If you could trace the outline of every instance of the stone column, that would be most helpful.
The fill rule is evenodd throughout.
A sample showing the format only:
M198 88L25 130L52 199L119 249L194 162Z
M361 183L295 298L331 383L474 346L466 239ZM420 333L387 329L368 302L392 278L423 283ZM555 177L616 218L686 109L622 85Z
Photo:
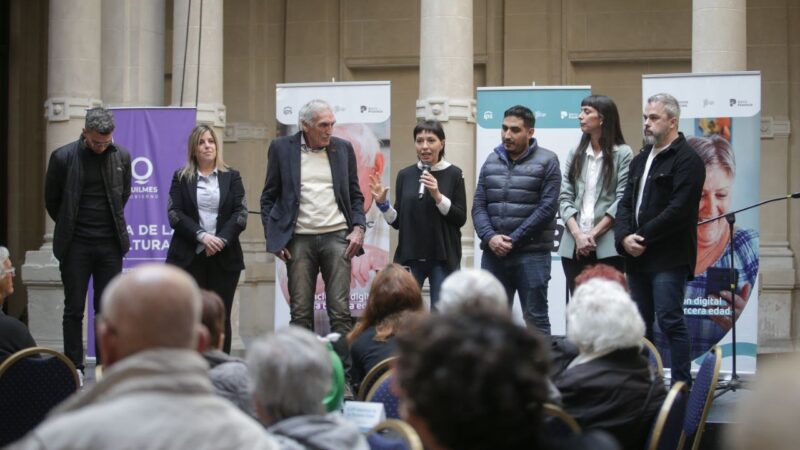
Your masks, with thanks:
M693 0L692 33L692 72L702 73L746 70L747 57L746 26L746 0Z
M172 106L197 106L197 122L213 124L219 136L223 136L226 120L226 111L223 101L223 0L201 0L191 2L191 11L189 0L174 0L173 35Z
M172 81L171 88L172 95L171 106L197 107L197 122L209 124L214 127L220 142L217 143L219 154L224 154L223 140L226 135L226 108L223 101L223 0L174 0L173 21ZM238 289L231 313L232 337L232 353L243 353L244 347L239 333L240 303ZM246 280L244 275L240 279L240 286Z
M426 0L421 3L419 99L416 104L416 115L418 119L435 119L443 123L446 134L446 159L462 169L464 173L469 212L471 207L475 183L475 122L473 28L473 0ZM474 255L473 246L475 232L470 218L462 230L462 246L463 250L462 267L472 267Z
M164 104L164 49L165 27L165 0L102 0L102 70L101 74L102 98L106 106L159 106Z
M287 15L288 2L278 1L267 7L260 2L238 2L228 7L225 18L225 31L226 51L224 57L224 73L227 119L224 141L226 152L225 162L240 171L246 189L248 206L258 213L266 168L266 151L271 139L276 136L275 115L275 82L283 82L284 64L284 19ZM265 252L264 231L258 214L250 214L246 230L239 237L243 252L246 269L238 290L238 314L233 314L234 321L238 324L238 335L245 346L258 336L274 328L275 275L274 256Z
M102 22L100 0L49 0L48 85L48 97L45 102L46 132L46 155L42 155L47 161L53 150L78 138L84 123L86 109L100 105L101 43L101 33L98 25ZM28 291L30 329L37 342L41 345L58 349L63 348L62 339L63 293L57 261L52 253L52 237L55 223L47 216L44 241L41 249L27 252L22 269L22 279Z

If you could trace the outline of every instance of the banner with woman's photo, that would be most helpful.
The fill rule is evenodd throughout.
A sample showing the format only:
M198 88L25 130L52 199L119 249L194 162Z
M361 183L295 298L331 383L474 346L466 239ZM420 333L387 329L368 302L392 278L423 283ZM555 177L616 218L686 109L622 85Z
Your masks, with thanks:
M276 90L276 137L287 136L298 132L298 112L302 105L313 99L323 99L331 105L336 119L333 135L351 142L356 153L359 182L363 196L367 225L364 243L365 254L352 259L350 309L353 316L360 316L365 307L372 280L377 272L389 262L389 227L374 202L369 186L371 174L379 173L383 184L388 184L390 173L390 81L372 82L350 82L278 84ZM276 257L275 328L288 324L290 316L288 302L289 298L286 265ZM318 275L315 299L315 331L321 334L327 333L329 329L328 315L325 311L325 293L322 278Z
M681 109L680 129L706 165L706 178L699 206L699 222L757 203L760 199L760 127L761 77L759 72L736 72L734 73L645 75L642 81L643 105L649 96L661 92L670 93L678 99ZM731 236L728 222L724 219L698 226L698 253L694 278L688 285L684 302L684 312L692 343L691 352L695 368L709 348L719 343L724 351L723 372L732 368L732 337L731 306L736 318L737 373L754 373L756 368L758 309L759 233L759 209L755 208L735 215L733 236L734 276L731 281L729 244ZM666 338L656 329L655 340L660 352L668 359L669 352ZM736 287L734 293L729 292L732 282Z

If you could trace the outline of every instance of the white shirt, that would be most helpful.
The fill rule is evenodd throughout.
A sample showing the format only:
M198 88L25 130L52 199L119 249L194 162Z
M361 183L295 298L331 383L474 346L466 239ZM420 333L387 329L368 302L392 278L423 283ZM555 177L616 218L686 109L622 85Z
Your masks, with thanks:
M658 154L670 146L671 142L664 147L658 148L653 147L648 157L639 185L638 194L636 199L635 218L638 226L638 220L639 212L648 177L649 172L653 161Z
M197 200L199 219L199 224L205 232L215 236L220 197L218 173L216 167L208 176L204 176L198 170L197 175ZM202 252L205 247L201 242L196 250L196 254ZM198 237L198 239L202 236L202 232Z
M603 159L603 155L602 151L595 154L590 144L586 149L587 158L586 175L584 182L585 190L582 201L580 217L578 225L583 233L589 233L594 226L595 219L594 214L595 205L600 191L598 184L602 171Z

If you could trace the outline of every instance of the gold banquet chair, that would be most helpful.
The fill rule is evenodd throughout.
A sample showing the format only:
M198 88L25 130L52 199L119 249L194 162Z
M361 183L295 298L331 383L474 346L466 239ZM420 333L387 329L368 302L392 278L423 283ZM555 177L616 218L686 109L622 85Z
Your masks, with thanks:
M398 449L411 450L423 450L423 446L421 440L416 432L410 425L403 421L398 419L387 419L374 427L368 434L368 441L372 450L390 449L394 450Z
M688 442L692 441L691 450L698 450L705 427L707 418L713 400L713 396L718 380L723 356L720 345L715 345L707 353L696 376L687 401L686 413L683 424L683 430L679 444L679 448L688 447Z
M682 427L686 411L686 406L688 395L688 389L684 381L678 381L672 387L667 394L657 415L645 450L675 450L678 446L682 431Z
M367 373L359 386L356 399L360 401L366 401L367 395L382 375L390 370L392 362L397 359L396 355L383 360L378 363Z
M34 347L16 352L5 360L0 366L0 447L17 440L42 422L51 409L78 390L79 380L76 368L70 360L60 352L42 347Z
M641 341L643 346L647 350L647 354L650 365L657 373L662 379L664 375L664 370L663 361L657 348L654 343L649 340L645 337L642 337Z
M566 438L582 432L581 428L574 418L557 405L545 403L541 406L544 418L545 429L553 436L559 438Z

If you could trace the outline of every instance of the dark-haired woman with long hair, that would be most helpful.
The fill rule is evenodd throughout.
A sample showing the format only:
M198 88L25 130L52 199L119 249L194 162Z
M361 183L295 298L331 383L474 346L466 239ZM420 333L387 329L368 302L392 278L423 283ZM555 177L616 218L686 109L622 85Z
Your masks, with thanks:
M409 314L423 310L423 303L420 288L415 278L399 264L389 264L377 274L372 283L366 308L351 332L347 336L352 358L351 381L356 391L367 372L379 362L393 355L395 349L394 334Z
M427 277L430 287L431 308L435 309L441 284L449 274L459 269L461 256L461 227L466 223L466 197L463 173L460 169L445 160L445 134L440 122L433 120L418 122L413 131L418 162L401 170L397 175L394 193L395 201L393 208L387 198L389 188L381 184L379 174L372 174L370 186L373 196L386 221L400 232L394 262L409 267L413 276L421 287ZM420 185L425 187L420 195Z
M624 141L617 107L611 98L601 95L590 95L582 100L579 118L582 136L578 146L569 152L565 170L562 175L561 193L559 197L560 215L566 226L559 248L559 250L570 296L575 288L575 277L588 265L603 263L624 271L624 259L616 253L614 244L613 227L618 202L623 194L628 175L629 165L633 155L631 148Z

